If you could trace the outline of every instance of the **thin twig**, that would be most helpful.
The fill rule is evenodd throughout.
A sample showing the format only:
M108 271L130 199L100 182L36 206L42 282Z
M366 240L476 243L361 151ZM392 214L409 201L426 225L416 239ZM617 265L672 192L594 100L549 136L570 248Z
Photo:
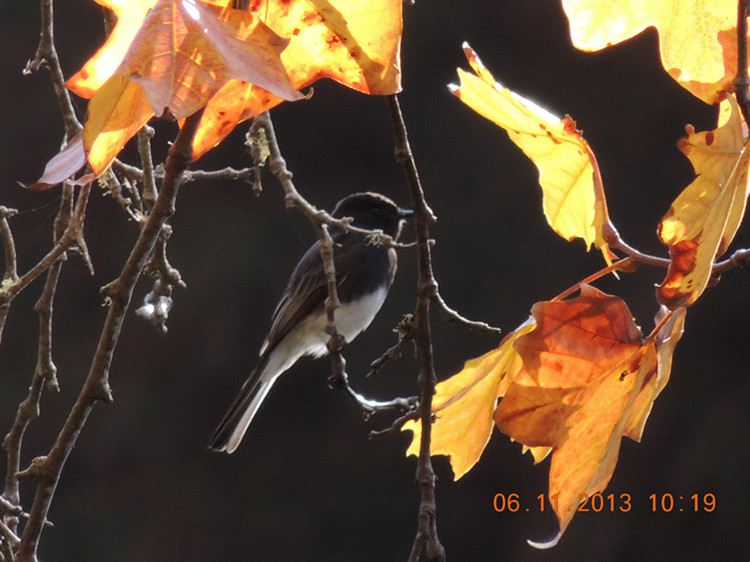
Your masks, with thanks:
M186 119L180 132L170 150L166 165L166 176L153 209L118 279L102 288L110 304L99 342L89 373L81 391L55 443L47 456L41 458L29 468L38 481L34 502L27 521L16 558L17 562L35 562L40 537L61 472L94 405L100 401L108 402L112 400L109 384L109 370L124 318L130 303L134 287L144 268L166 220L174 213L176 199L185 170L192 161L192 141L203 112L199 111Z
M397 435L408 421L418 420L420 417L420 412L419 407L413 410L396 419L389 427L381 430L372 430L369 434L370 438L378 437L386 434L393 435Z
M387 363L400 357L403 351L408 344L414 340L414 314L405 314L402 319L394 330L398 335L399 341L378 358L372 361L370 365L371 369L367 376L368 378L372 378L376 376L381 368Z
M64 251L49 268L43 291L35 307L39 317L39 327L37 364L27 396L19 405L13 425L3 442L3 447L7 454L6 474L3 497L13 504L20 505L20 497L19 482L21 451L23 436L31 421L39 416L41 395L46 383L47 388L57 390L56 369L52 359L51 343L52 333L52 304L62 265L66 258ZM70 227L74 216L78 224L78 218L85 210L85 203L88 197L88 186L83 187L76 206L77 210L73 211L74 188L71 184L63 184L61 202L54 224L53 243L58 244ZM18 522L18 517L10 517L5 520L10 530L16 533Z
M345 367L346 363L342 353L345 340L341 333L337 329L335 321L335 312L341 305L337 290L336 274L334 258L334 243L326 224L316 224L320 243L320 253L326 278L327 294L324 305L326 316L326 333L330 336L327 345L328 351L331 356L332 373L328 380L331 388L341 387L346 379Z
M0 243L2 246L5 258L5 271L2 279L5 281L15 282L18 278L17 271L17 261L14 241L10 227L7 219L14 216L19 212L15 209L8 208L4 206L0 206Z
M499 334L501 330L484 322L478 321L473 321L465 318L456 311L448 306L443 299L437 290L434 299L443 318L446 323L457 323L471 330L491 334Z
M142 198L145 207L144 212L149 214L158 196L157 191L150 143L155 133L154 129L148 125L144 125L137 133L137 141L138 151L141 162L141 166L143 190Z
M739 267L740 268L746 266L750 261L750 249L738 249L728 259L715 263L712 268L712 276L718 276L731 269Z
M617 237L608 241L611 248L619 250L626 254L635 261L641 264L654 266L664 268L668 268L671 262L670 259L653 256L643 253L630 246L618 236Z
M417 241L418 274L417 287L417 304L414 316L415 339L420 357L420 374L418 380L420 391L419 417L421 422L420 449L417 462L416 479L421 494L417 532L408 561L414 562L419 561L423 548L429 561L445 561L445 550L438 538L436 518L435 475L431 460L430 446L432 431L432 400L437 382L435 373L430 325L430 303L437 293L437 286L432 269L429 224L436 219L425 200L414 158L409 145L406 128L397 96L391 94L387 99L395 141L396 160L404 166L410 191Z
M374 231L353 226L349 218L336 219L324 210L318 209L306 200L297 190L292 180L293 174L288 168L279 147L269 112L265 112L255 117L258 122L258 126L265 129L270 153L269 160L269 167L271 172L280 183L285 193L287 207L297 207L316 225L323 224L338 227L348 232L360 234L369 238L375 244L396 248L404 246L396 242L389 236L379 231Z
M209 181L228 180L235 181L242 180L247 181L254 176L254 168L244 168L238 169L230 166L215 170L187 170L185 176L185 183L193 181ZM140 168L125 163L116 159L113 163L113 168L130 178L144 181L144 171ZM158 165L153 171L154 179L161 181L164 177L164 173Z
M90 183L81 187L73 215L69 224L64 233L48 254L14 283L4 288L0 294L0 304L9 302L37 277L55 263L62 254L77 244L82 240L80 233L85 217L86 206L90 190Z
M0 245L2 246L5 259L5 269L0 286L0 291L4 291L8 285L13 285L18 282L17 267L17 260L14 240L10 226L7 219L17 214L17 210L8 208L4 206L0 206ZM1 340L10 306L10 301L0 301L0 342Z
M68 90L65 86L65 80L56 50L54 39L53 0L41 0L42 24L39 44L34 59L27 62L23 74L29 74L35 72L42 66L47 66L50 72L53 85L60 110L63 117L66 133L66 139L70 139L82 130L82 126L75 113Z

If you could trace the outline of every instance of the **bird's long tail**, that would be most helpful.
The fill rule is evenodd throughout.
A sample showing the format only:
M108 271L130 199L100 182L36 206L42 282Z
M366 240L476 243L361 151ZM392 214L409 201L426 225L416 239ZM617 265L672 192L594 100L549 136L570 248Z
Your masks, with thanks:
M250 424L277 377L265 377L263 365L259 365L244 384L239 394L230 407L214 433L209 445L210 449L219 452L233 453L241 442Z

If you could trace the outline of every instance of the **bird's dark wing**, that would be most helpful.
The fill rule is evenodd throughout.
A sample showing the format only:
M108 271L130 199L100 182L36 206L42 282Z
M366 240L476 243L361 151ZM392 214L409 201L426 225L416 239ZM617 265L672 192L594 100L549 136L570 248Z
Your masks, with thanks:
M336 272L338 297L343 303L373 292L379 287L384 286L389 289L395 275L396 263L396 252L392 249L362 243L360 236L337 231L332 234L334 242L334 265ZM320 255L320 243L316 242L306 252L295 269L274 313L269 334L260 352L262 356L272 351L281 340L301 321L315 310L322 309L328 293L325 273Z
M327 293L327 288L324 269L320 255L320 245L317 241L306 252L291 275L289 282L273 314L271 328L267 338L260 351L261 356L273 350L280 341L303 319L317 308L323 306Z

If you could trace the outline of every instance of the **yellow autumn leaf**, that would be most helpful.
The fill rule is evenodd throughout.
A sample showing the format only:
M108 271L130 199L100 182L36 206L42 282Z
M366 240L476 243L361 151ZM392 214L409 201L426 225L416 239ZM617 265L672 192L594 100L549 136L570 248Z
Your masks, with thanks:
M443 382L438 383L432 409L436 417L432 428L431 455L441 454L449 457L456 481L470 470L479 459L489 440L494 426L492 414L495 409L498 397L503 395L515 375L521 368L520 357L513 347L514 340L534 329L534 322L527 322L502 340L498 348L480 357L467 361L462 371ZM403 430L409 430L414 433L412 442L406 455L418 455L422 425L417 421L410 421L403 426Z
M630 408L624 431L625 435L636 442L640 442L647 419L651 411L654 402L669 381L674 350L683 333L686 313L686 308L680 308L674 313L656 335L655 340L658 363L656 369L646 374L641 391ZM663 306L655 319L658 324L667 313L667 309Z
M398 93L401 89L400 56L400 42L402 30L402 0L263 0L251 3L250 10L276 33L289 40L289 45L281 54L281 59L295 88L302 88L322 78L329 78L357 91L374 95L386 95ZM237 81L230 81L208 102L193 144L193 151L196 159L221 141L237 124L279 104L282 100L256 85Z
M656 292L660 303L672 309L693 304L703 292L709 281L714 260L725 252L732 240L744 215L748 191L748 168L750 161L747 146L746 129L737 102L732 95L721 104L718 129L697 133L688 125L688 137L681 140L678 145L691 161L697 176L675 200L659 225L659 239L669 247L671 262L667 276Z
M102 85L90 100L83 134L84 146L92 170L98 174L106 170L127 141L144 125L153 117L153 110L140 84L132 81L125 75L115 75Z
M711 105L723 98L725 92L732 92L732 80L736 72L737 55L736 40L737 3L729 1L671 0L656 2L649 0L613 0L606 2L595 0L563 0L563 7L570 23L571 38L577 48L587 51L596 51L625 40L652 26L657 27L660 36L659 47L663 66L670 76L696 96Z
M464 43L464 50L470 65L476 74L459 69L460 86L450 85L451 91L472 109L507 131L510 138L534 163L539 171L539 181L542 188L544 213L550 226L561 236L567 240L582 238L589 248L592 244L608 255L605 232L614 228L610 223L599 170L593 153L570 117L559 119L534 103L505 88L496 81L469 46Z

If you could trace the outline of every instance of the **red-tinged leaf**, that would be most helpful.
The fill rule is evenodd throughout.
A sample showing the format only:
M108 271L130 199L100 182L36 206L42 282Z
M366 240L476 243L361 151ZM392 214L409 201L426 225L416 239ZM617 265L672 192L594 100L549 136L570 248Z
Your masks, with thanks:
M65 148L56 155L47 163L42 177L33 184L24 187L30 190L37 191L46 190L67 180L73 176L84 167L86 161L86 157L83 145L82 135L79 133L72 138L68 143ZM86 184L94 178L87 175L84 179Z
M231 78L244 80L272 92L283 99L296 100L304 98L291 84L279 56L288 43L250 13L232 9L218 10L193 0L159 0L149 12L115 74L128 76L141 84L154 111L158 115L168 112L178 119L187 117L205 105L209 98Z
M688 136L677 145L688 156L696 172L696 178L676 199L660 223L658 233L662 242L669 247L671 261L667 276L657 290L658 301L671 309L692 305L700 296L709 283L715 259L724 253L733 239L744 215L750 185L748 178L750 155L744 122L736 100L731 96L721 104L718 127L714 130L697 133L688 126Z
M253 2L250 9L280 36L289 38L289 45L280 56L295 88L300 89L322 78L332 79L348 87L366 94L383 95L393 94L401 91L400 52L402 0L293 0ZM217 144L239 123L279 104L282 100L254 85L248 84L244 86L228 84L209 101L193 145L193 153L198 157ZM239 92L236 97L232 97L233 92Z
M552 447L549 493L556 498L556 513L560 526L560 534L550 543L535 546L550 547L559 539L576 512L580 499L605 490L615 467L623 434L639 440L653 402L668 380L672 353L681 333L685 310L670 314L659 331L644 340L627 307L621 300L584 285L579 297L570 300L539 303L531 310L537 325L533 331L517 339L514 345L524 363L493 415L500 430L527 446Z
M196 159L220 143L238 124L280 104L284 100L263 89L239 80L231 80L218 91L209 101L205 107L200 126L196 133L193 143L193 154Z
M117 24L105 44L66 85L82 97L91 97L117 73L126 74L144 85L144 90L158 115L167 110L180 119L208 102L193 143L193 154L196 159L221 141L237 124L279 104L284 99L300 99L297 90L324 76L367 94L391 94L400 91L401 0L262 0L252 3L247 13L229 9L230 0L96 0L117 14ZM98 130L111 132L110 138L97 142L94 134L87 134L88 145L101 147L93 159L92 166L100 172L103 163L110 163L135 127L130 125L117 129L105 123ZM115 113L144 116L142 109L121 107ZM128 90L123 98L134 99L141 97Z

